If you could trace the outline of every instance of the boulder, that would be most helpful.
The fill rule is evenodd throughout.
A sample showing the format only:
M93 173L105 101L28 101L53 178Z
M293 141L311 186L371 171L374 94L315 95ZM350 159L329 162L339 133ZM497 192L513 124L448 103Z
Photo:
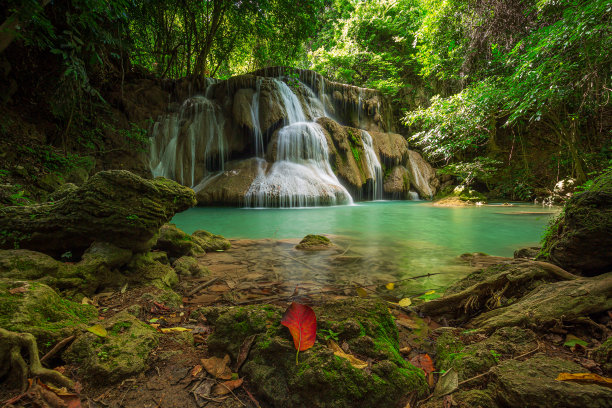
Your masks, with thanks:
M540 249L540 247L526 247L518 249L514 253L514 258L520 258L535 259L539 253Z
M9 279L0 279L0 327L15 332L25 332L33 334L42 350L47 350L58 341L66 337L79 332L97 318L97 312L95 307L74 302L60 297L56 291L44 284L37 282Z
M245 127L248 129L253 130L253 119L251 113L251 105L254 92L251 88L245 88L237 91L234 95L232 110L234 120L236 124L241 127Z
M411 150L408 153L408 158L410 174L410 184L419 194L423 199L431 199L435 194L439 185L439 181L436 177L436 173L432 166L424 160L420 154Z
M327 237L320 235L310 234L305 236L295 248L302 250L314 251L319 250L326 250L334 247L334 245Z
M509 360L492 369L490 379L495 385L496 399L501 407L531 407L546 408L569 407L609 408L612 404L612 390L599 385L587 384L556 380L559 373L582 373L586 370L576 363L557 358L539 354L525 361Z
M195 240L188 234L179 229L173 224L165 224L160 228L158 241L153 248L166 252L171 258L178 258L187 255L191 256L205 253L204 248L200 245L199 240Z
M183 276L202 277L210 275L210 270L205 266L200 264L196 258L189 256L184 256L179 258L173 263L173 267L177 274Z
M147 251L155 242L157 233L160 227L171 219L174 214L195 205L194 191L173 181L162 178L146 180L127 171L115 170L99 172L91 178L81 187L57 202L21 207L8 207L0 209L0 231L4 232L0 237L0 248L23 248L39 251L57 257L70 250L75 255L81 253L95 241L111 242L116 246L136 251Z
M106 384L115 383L127 377L135 375L147 369L147 360L150 353L157 344L159 336L155 329L137 319L127 312L123 311L106 320L99 322L106 330L106 336L99 336L90 332L86 332L77 338L63 354L63 359L78 366L78 375L84 379L99 384Z
M402 166L396 166L391 169L391 171L385 176L384 180L383 189L384 193L390 195L394 198L399 199L403 199L407 197L410 187L410 177L408 169Z
M594 350L592 356L593 360L597 362L601 367L605 375L609 378L612 374L612 337L608 337L601 345Z
M206 251L222 251L230 249L231 245L230 241L226 239L222 236L213 234L207 231L201 230L196 230L192 235L193 239Z
M573 273L591 275L612 271L612 169L595 180L591 187L581 193L577 193L567 201L563 211L549 227L544 238L541 253L539 258L548 260Z
M306 407L393 407L401 399L411 393L422 396L426 393L427 387L422 370L405 361L398 352L398 331L386 305L382 302L359 299L331 302L314 309L317 318L318 330L317 341L313 347L299 353L299 361L296 367L296 351L288 330L280 324L283 310L271 305L225 308L204 308L199 310L216 329L208 338L209 350L216 353L229 353L233 359L237 358L241 344L250 336L255 335L252 347L243 366L239 371L249 379L255 393L270 406L299 408ZM345 350L364 361L372 360L370 368L356 368L345 358L335 355L326 343L324 336L325 331L336 334L340 344L346 343Z
M266 171L267 163L261 159L252 158L250 159L227 163L225 171L207 180L203 183L195 187L196 194L198 205L227 205L236 206L244 204L244 198L250 187L260 171Z

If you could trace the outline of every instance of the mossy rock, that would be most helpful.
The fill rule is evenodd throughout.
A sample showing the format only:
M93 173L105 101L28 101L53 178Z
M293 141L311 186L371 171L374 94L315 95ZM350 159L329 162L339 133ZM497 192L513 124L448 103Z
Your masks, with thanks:
M612 169L595 180L591 187L587 190L576 194L568 200L562 212L551 224L545 233L539 258L552 262L571 272L578 274L592 275L604 273L612 270L612 239L609 239L612 235Z
M179 258L187 255L191 256L206 253L198 241L194 240L190 235L181 230L173 224L165 224L160 229L158 238L154 248L166 252L170 258Z
M28 206L17 206L0 208L0 230L6 233L0 235L0 249L20 248L35 250L58 258L67 251L71 251L77 258L95 241L111 242L116 246L138 252L149 250L156 242L159 228L170 220L174 214L195 205L194 191L166 178L147 180L124 170L112 170L97 173L78 189L71 192L59 201Z
M210 275L210 270L205 266L200 264L196 258L188 256L183 256L175 261L173 264L174 269L178 275L185 276L202 277Z
M152 327L140 321L127 312L120 312L111 318L99 323L106 329L107 335L103 337L87 332L77 338L63 354L63 358L68 362L77 365L79 376L88 381L93 381L98 384L105 384L115 383L127 377L135 375L147 369L147 360L150 353L157 344L159 335Z
M249 335L256 335L250 354L242 369L242 373L250 380L256 392L273 407L358 407L393 406L404 396L412 391L423 396L427 388L422 370L416 368L404 360L398 352L398 333L394 322L383 302L356 299L325 304L314 309L318 322L318 340L312 348L299 353L299 363L296 367L296 352L289 331L280 324L283 310L273 306L259 306L224 308L205 308L198 310L216 327L208 340L209 350L221 353L228 353L235 358L242 343ZM332 330L340 342L347 342L350 352L365 360L371 358L373 362L369 369L356 369L345 359L335 356L325 343L324 330Z
M231 245L230 241L220 235L216 235L204 230L196 230L192 235L195 241L206 251L222 251L230 249Z
M313 251L316 250L323 250L333 248L334 244L326 237L321 235L310 234L305 236L296 247L296 249Z
M452 399L455 403L452 407L463 408L500 408L494 399L494 396L490 389L486 388L487 389L475 389L464 391L458 391L452 394ZM418 406L422 408L447 408L448 404L444 402L444 397L439 398L433 397L435 398L422 405Z
M27 281L19 281L11 279L0 279L0 327L16 332L28 332L35 336L41 349L47 349L56 342L68 336L83 330L97 315L97 311L93 306L80 304L60 297L56 291L42 283ZM8 291L13 288L13 295Z
M126 273L138 282L150 284L161 289L174 287L178 282L178 277L175 270L167 264L164 264L159 261L154 253L149 252L145 253L135 254L125 268L127 269Z
M485 340L467 345L460 340L461 334L460 330L444 329L442 335L436 340L436 369L441 370L448 370L452 368L458 373L459 382L485 372L502 361L538 348L536 338L532 330L514 328L500 328Z
M49 195L48 199L51 201L58 201L66 197L70 194L78 190L78 186L75 184L69 182L64 184L57 188L54 192Z
M48 173L38 178L36 182L39 187L44 190L51 193L57 190L61 185L65 183L64 177L57 173Z
M544 408L571 407L608 408L612 406L612 390L598 385L588 384L581 384L565 381L555 381L559 373L581 373L585 371L583 367L573 362L540 354L525 361L508 360L493 368L489 379L494 385L496 399L500 406L507 407L525 407Z
M612 337L610 337L593 352L593 358L601 367L604 372L608 377L612 375Z

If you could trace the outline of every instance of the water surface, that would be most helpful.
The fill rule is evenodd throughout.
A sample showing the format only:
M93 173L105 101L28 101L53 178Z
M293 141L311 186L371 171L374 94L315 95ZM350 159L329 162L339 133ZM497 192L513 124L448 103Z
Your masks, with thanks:
M421 283L428 288L442 288L467 273L469 269L456 260L458 255L470 252L482 252L492 255L511 257L515 249L525 246L537 245L552 214L550 209L528 205L467 207L456 208L436 207L426 202L400 201L381 201L345 206L288 209L194 208L176 215L172 221L188 234L200 228L230 238L259 239L263 238L282 239L298 239L308 234L326 234L343 250L330 254L308 254L292 249L292 245L278 246L278 251L285 251L274 265L286 279L305 279L304 273L309 273L298 266L306 262L331 277L330 280L372 282L379 280L401 279L426 273L442 273ZM267 247L266 252L269 257L271 249Z

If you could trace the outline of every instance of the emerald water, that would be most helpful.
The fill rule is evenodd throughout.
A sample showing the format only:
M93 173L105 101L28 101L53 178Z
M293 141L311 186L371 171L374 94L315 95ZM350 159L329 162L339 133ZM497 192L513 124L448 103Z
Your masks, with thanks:
M298 239L308 234L326 234L343 250L343 258L352 262L338 262L338 255L309 254L293 249L295 242L289 240L286 246L276 246L277 251L285 251L275 262L276 269L289 279L304 273L292 259L313 265L340 280L360 280L364 282L397 279L429 273L441 273L423 283L429 288L441 288L469 272L456 258L461 254L471 252L483 252L490 255L511 256L518 247L537 245L552 214L550 209L522 204L511 206L496 205L473 207L434 207L429 202L394 201L382 201L343 206L290 209L194 208L176 215L171 221L187 233L202 229L233 239L254 239L269 238L277 240ZM274 256L271 247L257 249L252 251L260 251L260 256Z

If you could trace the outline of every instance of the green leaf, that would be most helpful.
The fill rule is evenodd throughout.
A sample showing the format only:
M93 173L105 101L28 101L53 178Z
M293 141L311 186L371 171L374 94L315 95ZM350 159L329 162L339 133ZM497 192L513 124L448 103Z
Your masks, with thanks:
M88 331L100 337L107 337L107 333L106 329L102 326L98 324L87 328L87 332Z

